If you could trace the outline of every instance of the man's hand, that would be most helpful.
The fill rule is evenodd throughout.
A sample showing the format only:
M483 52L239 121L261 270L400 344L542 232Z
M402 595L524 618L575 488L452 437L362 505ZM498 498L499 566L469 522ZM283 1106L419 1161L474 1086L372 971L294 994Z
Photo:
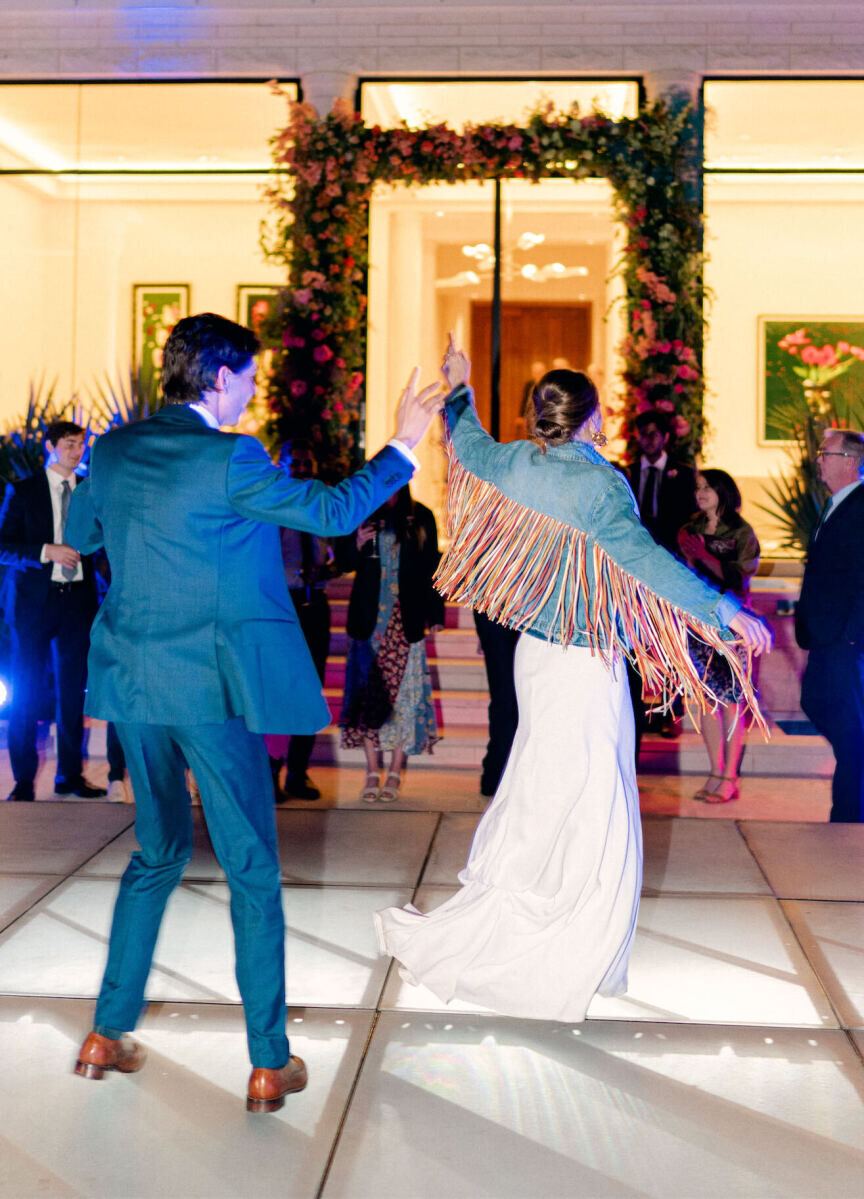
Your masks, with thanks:
M438 384L433 384L423 389L419 394L415 394L420 371L420 367L415 367L401 397L397 414L397 427L394 437L410 449L414 448L423 437L433 417L441 411L443 406L443 398Z
M455 389L458 385L467 384L470 375L470 359L467 354L456 347L454 334L450 332L447 347L442 365L442 372L450 390Z
M48 561L54 562L66 568L73 569L77 566L81 559L81 555L73 547L63 543L46 544L44 548L45 556Z
M773 635L767 624L742 608L729 623L729 627L741 638L745 645L750 648L756 656L768 651L773 647Z

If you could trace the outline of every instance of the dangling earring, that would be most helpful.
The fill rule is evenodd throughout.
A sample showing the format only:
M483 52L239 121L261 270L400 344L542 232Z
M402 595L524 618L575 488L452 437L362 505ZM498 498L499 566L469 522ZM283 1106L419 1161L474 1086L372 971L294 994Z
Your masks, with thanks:
M591 436L591 440L594 446L599 448L605 446L609 440L601 430L595 430Z

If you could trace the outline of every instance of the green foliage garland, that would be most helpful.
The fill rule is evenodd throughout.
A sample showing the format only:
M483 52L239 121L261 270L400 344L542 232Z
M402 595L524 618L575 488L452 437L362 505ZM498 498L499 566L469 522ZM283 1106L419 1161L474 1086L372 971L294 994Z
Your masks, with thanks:
M651 104L634 117L614 121L600 113L555 112L551 105L537 110L524 125L483 123L457 132L442 124L422 129L369 127L343 102L321 119L309 105L292 103L289 125L273 139L274 180L268 191L274 214L261 239L270 257L286 266L289 284L281 291L268 331L275 348L268 400L280 440L299 436L312 442L323 471L332 476L345 474L354 464L365 373L369 204L375 183L415 185L485 179L607 178L614 189L615 215L628 232L619 268L625 284L628 333L623 343L623 436L632 439L630 423L636 413L654 405L669 413L681 453L692 456L703 436L703 293L702 214L698 199L698 138L692 108L674 99Z

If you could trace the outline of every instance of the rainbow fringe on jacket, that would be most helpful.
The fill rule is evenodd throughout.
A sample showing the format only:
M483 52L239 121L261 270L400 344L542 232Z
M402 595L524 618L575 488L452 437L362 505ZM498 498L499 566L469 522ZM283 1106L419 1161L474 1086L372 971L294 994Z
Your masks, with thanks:
M564 577L548 639L568 646L577 632L586 634L592 653L599 653L608 665L619 654L627 656L642 676L647 690L661 697L661 706L666 709L679 694L688 708L716 711L720 701L701 676L688 651L688 633L698 637L726 659L741 692L742 701L765 736L769 733L751 681L752 657L749 649L743 662L735 651L736 642L725 642L718 631L669 602L620 567L596 542L574 527L507 498L498 488L472 474L459 460L448 437L448 487L447 530L450 541L435 575L435 587L449 600L475 608L493 620L521 631L531 628L553 594L559 577ZM583 595L588 628L577 629L577 601ZM588 554L593 572L594 589L589 589Z

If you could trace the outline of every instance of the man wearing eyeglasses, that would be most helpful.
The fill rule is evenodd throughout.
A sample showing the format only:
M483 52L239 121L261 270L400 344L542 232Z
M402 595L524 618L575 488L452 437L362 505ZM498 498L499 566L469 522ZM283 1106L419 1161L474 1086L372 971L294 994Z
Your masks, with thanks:
M864 489L861 485L864 462L864 434L830 429L824 436L818 455L818 472L831 497L808 547L808 556L796 618L796 635L799 645L810 652L802 683L801 705L805 713L830 743L837 760L832 785L831 822L864 822Z

